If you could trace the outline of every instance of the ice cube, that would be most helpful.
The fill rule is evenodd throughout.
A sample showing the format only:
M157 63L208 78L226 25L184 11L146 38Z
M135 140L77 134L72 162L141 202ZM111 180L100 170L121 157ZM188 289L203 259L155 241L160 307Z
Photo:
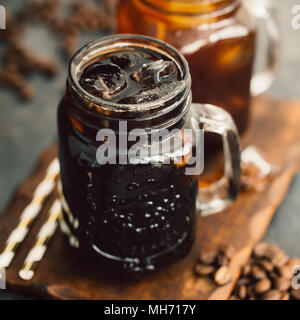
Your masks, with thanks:
M141 53L133 52L120 52L122 53L117 53L115 54L110 58L112 62L113 63L119 66L120 68L125 69L131 68L136 65L141 63L142 59L149 58L145 55L147 54L143 55Z
M166 81L171 79L175 80L176 78L177 72L175 64L171 61L158 60L156 61L151 62L147 63L144 63L142 67L137 71L132 74L131 78L136 81L143 84L157 84L164 80Z
M170 82L166 82L158 86L154 87L144 88L132 96L126 97L118 101L118 103L123 104L137 104L149 102L157 100L175 91L179 91L184 85L184 81L172 81Z
M95 96L108 99L112 98L121 92L127 85L126 80L126 76L118 66L113 64L105 64L98 62L87 67L84 71L81 77L79 82L83 89Z
M159 90L160 94L161 97L174 92L179 92L183 88L185 84L184 81L172 81L168 82L165 82L158 87L156 88Z

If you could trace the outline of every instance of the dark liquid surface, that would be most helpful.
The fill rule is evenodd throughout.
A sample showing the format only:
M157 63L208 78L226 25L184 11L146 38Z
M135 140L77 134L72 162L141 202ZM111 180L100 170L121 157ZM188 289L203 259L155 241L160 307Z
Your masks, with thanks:
M128 51L117 52L101 57L98 61L85 68L81 75L79 82L81 87L91 94L102 99L116 103L125 104L138 104L156 100L166 95L176 88L180 83L180 75L175 63L158 54L152 54L139 50L126 50Z

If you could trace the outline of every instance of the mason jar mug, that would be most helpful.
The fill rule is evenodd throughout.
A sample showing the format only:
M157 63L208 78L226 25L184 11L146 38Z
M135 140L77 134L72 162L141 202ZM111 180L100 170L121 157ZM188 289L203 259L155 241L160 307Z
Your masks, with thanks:
M230 115L222 109L209 104L192 104L190 72L186 60L177 50L164 42L143 36L131 35L115 35L92 42L76 53L70 64L65 94L58 107L58 135L61 176L59 191L63 212L61 228L68 238L70 244L85 258L84 263L94 260L101 270L106 266L111 270L137 272L150 271L179 259L188 253L194 241L197 215L203 216L223 210L237 197L239 190L240 168L240 148L237 130ZM224 176L208 190L198 188L198 182L203 166L204 151L202 133L213 132L222 137L225 157Z

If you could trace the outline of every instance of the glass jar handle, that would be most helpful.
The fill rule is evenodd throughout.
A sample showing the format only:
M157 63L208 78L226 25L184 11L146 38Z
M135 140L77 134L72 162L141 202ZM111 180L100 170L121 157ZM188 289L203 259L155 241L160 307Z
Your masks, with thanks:
M201 216L204 216L221 211L233 202L236 198L239 192L241 169L241 157L239 137L238 132L231 116L227 112L220 108L212 105L204 104L192 104L192 113L196 115L204 132L205 133L215 133L221 135L223 143L225 165L224 168L224 174L222 178L208 187L199 189L198 191L197 208Z
M254 97L268 90L272 84L275 77L275 71L277 64L278 59L279 39L279 34L278 29L274 20L270 14L269 6L274 5L268 0L246 0L245 3L247 7L257 20L259 25L261 25L262 30L265 30L266 46L266 59L264 67L259 67L260 70L255 71L251 81L251 92ZM265 53L265 50L256 56L256 61L260 62L260 60Z

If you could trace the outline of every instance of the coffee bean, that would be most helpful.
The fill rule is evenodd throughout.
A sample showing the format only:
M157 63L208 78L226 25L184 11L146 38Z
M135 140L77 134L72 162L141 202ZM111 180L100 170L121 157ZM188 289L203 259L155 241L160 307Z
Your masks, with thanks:
M95 1L89 0L83 1L77 0L72 2L63 18L60 15L60 0L28 0L28 3L19 10L13 13L7 12L7 17L6 22L7 28L4 32L0 32L0 40L4 45L2 59L3 63L0 72L0 85L13 89L24 99L28 99L32 98L34 94L34 90L28 83L28 79L30 75L36 72L40 72L48 76L52 76L57 74L58 70L56 63L35 55L32 51L23 46L24 33L29 26L34 23L43 24L52 31L57 37L63 51L69 55L73 54L76 49L77 41L84 31L98 32L101 28L107 30L113 26L115 19L115 12L117 5L116 0L111 0ZM9 65L15 66L15 71L10 73L12 76L3 76L4 70Z
M249 262L242 268L240 278L237 280L236 285L233 291L233 299L237 298L241 300L245 299L254 300L260 299L263 300L288 300L293 299L300 300L300 290L291 289L292 279L294 275L293 270L295 266L300 266L300 258L289 258L283 250L273 245L262 243L255 247Z
M58 66L54 63L51 61L46 60L44 59L40 59L36 58L34 62L35 62L37 68L41 71L46 75L49 76L53 76L57 74L58 72Z
M251 271L251 266L252 265L248 264L244 266L242 270L242 272L243 276L247 276Z
M256 258L266 258L274 264L274 265L279 267L283 265L287 262L288 258L287 254L281 249L278 247L274 245L266 243L260 243L254 248L254 252L253 253Z
M300 258L294 257L290 259L289 260L287 264L291 266L292 268L296 266L300 266Z
M34 95L35 91L33 87L28 85L22 88L20 92L21 96L24 100L30 100Z
M231 279L232 276L230 270L227 266L222 266L217 270L215 274L214 279L216 283L216 284L220 285L224 285L228 283Z
M275 266L280 267L287 263L289 259L289 258L286 254L285 252L279 252L273 257L272 262Z
M263 293L271 289L271 285L272 285L270 280L268 279L264 279L260 280L256 283L254 287L254 291L259 294Z
M280 291L275 289L268 291L264 293L261 297L262 300L280 300L282 295Z
M299 272L300 268L300 259L298 258L293 258L289 259L289 260L286 265L289 266L294 274Z
M273 287L281 291L286 291L290 288L291 284L291 280L289 280L283 277L279 277L279 278L274 279L273 285L275 286Z
M286 293L283 293L281 299L279 300L290 300L290 294L288 292L284 292Z
M200 254L198 256L198 261L205 264L210 264L214 262L217 256L217 252L215 251L211 251L209 252L200 252Z
M266 272L261 268L256 265L253 265L251 268L251 274L254 279L260 280L266 278L267 278Z
M240 285L237 290L238 297L242 299L245 299L247 295L247 290L245 285Z
M253 255L257 258L268 258L269 254L269 244L265 243L260 243L254 248L253 253Z
M299 300L300 300L300 289L294 289L292 290L291 291L291 295L294 299Z
M214 267L209 265L199 264L197 264L195 268L195 273L200 276L206 276L210 274L214 271Z
M292 267L289 265L285 265L278 268L278 270L279 274L283 277L287 279L292 279L294 275L293 272Z

